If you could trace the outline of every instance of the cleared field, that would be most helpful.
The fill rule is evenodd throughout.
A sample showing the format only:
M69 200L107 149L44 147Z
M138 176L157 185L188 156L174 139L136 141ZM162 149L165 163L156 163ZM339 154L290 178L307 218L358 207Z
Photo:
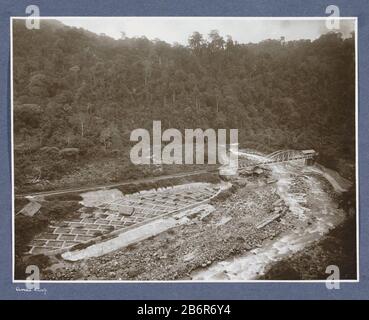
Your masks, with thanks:
M29 253L34 254L38 254L42 253L47 254L68 250L75 246L96 240L100 237L115 231L119 233L162 216L173 213L196 206L214 197L221 189L220 185L204 183L192 183L190 184L182 185L156 190L143 191L132 195L123 195L120 191L115 189L109 190L102 190L81 194L83 207L80 210L81 213L79 217L65 220L50 224L46 231L39 234L31 241L29 248Z

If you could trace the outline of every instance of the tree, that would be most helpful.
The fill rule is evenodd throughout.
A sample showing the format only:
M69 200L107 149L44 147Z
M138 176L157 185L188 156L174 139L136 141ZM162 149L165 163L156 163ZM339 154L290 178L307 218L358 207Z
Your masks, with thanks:
M225 40L219 35L219 31L217 30L211 30L209 34L210 44L209 42L209 47L212 52L219 50L224 49Z
M189 38L188 40L189 46L194 52L197 55L199 55L204 44L204 40L202 35L198 32L194 32Z
M105 152L111 145L112 145L114 140L116 140L117 136L119 136L119 132L117 128L114 124L110 124L110 125L103 129L100 133L100 142L103 143Z

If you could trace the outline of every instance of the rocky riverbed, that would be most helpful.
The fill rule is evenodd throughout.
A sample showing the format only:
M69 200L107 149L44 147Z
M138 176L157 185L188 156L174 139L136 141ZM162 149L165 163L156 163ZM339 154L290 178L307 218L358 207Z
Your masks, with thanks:
M291 213L282 220L287 220L294 226L272 240L265 241L261 247L242 255L219 262L204 270L198 270L191 275L194 280L249 280L262 278L270 267L304 250L323 238L327 233L341 224L345 219L346 213L338 204L335 185L329 183L331 179L325 179L325 173L314 167L301 167L293 165L283 165L277 164L272 167L272 174L278 181L276 185L277 193L286 203ZM289 279L297 280L318 277L318 275L312 275L302 278L295 273L290 275ZM356 252L352 252L353 257Z

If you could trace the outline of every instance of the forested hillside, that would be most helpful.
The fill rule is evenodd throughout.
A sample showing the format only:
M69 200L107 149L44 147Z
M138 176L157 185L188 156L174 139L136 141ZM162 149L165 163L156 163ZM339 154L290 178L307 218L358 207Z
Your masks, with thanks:
M127 38L115 40L103 35L98 36L85 30L67 27L58 22L42 20L40 30L27 30L23 21L15 21L13 26L14 132L16 187L20 188L31 179L56 181L66 175L76 174L84 168L98 162L106 163L110 159L120 159L121 166L115 178L130 178L129 148L130 131L137 128L152 128L152 120L161 120L163 128L238 128L240 146L254 148L263 151L272 151L285 148L305 149L314 148L321 154L321 162L333 168L341 165L339 159L345 163L354 163L355 147L355 38L345 39L338 33L329 33L316 40L284 41L266 40L257 44L238 44L230 37L222 38L217 31L211 31L209 35L202 35L196 32L189 36L188 46L171 45L159 40L151 41L145 38ZM79 148L79 157L66 157L55 151L65 148Z

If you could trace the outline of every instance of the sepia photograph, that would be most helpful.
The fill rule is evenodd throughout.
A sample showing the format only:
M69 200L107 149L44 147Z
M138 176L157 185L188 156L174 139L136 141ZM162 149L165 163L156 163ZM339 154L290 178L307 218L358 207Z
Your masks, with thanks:
M40 281L51 282L127 282L150 281L216 282L323 281L329 279L352 282L358 281L357 100L357 18L352 18L140 17L45 17L34 19L12 17L11 22L11 112L13 203L13 280L23 282L32 272Z

